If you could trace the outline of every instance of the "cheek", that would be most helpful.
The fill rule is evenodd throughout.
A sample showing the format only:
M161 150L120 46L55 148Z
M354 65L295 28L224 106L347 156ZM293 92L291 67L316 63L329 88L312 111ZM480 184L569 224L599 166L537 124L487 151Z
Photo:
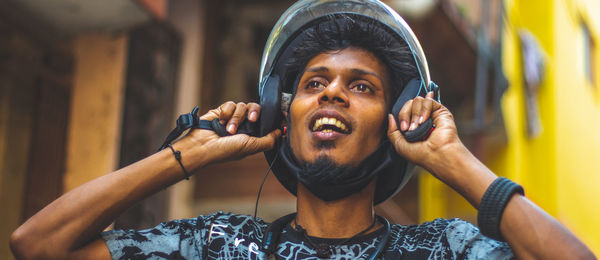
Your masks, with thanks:
M385 133L387 129L387 110L383 107L373 107L364 114L362 118L362 122L358 122L366 133L365 137L369 139L380 139Z
M368 114L363 117L368 124L364 124L368 127L372 129L380 129L385 126L384 125L385 122L387 118L387 113L388 115L387 109L383 106L371 106L368 111Z
M288 123L290 124L288 127L289 132L290 130L290 134L297 132L298 128L302 123L303 118L302 120L303 111L301 101L295 99L290 105L290 108L288 114Z
M304 119L303 117L306 113L304 108L305 106L304 102L300 99L293 99L295 100L291 103L288 115L289 119L288 132L288 137L293 151L298 158L302 160L300 151L296 150L303 148L301 140L303 139L301 135L304 131L302 131L304 127L303 123Z

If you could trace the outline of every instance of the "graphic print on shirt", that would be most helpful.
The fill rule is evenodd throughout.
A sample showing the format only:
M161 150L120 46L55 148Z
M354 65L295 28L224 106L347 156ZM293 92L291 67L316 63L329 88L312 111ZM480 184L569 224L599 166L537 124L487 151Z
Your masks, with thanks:
M115 230L102 233L102 237L106 243L113 259L264 259L268 257L259 249L267 226L263 220L249 216L220 212L192 219L176 220L159 224L154 228L143 230ZM383 259L510 259L513 255L507 244L483 236L476 227L465 221L457 219L438 219L419 225L406 226L395 224L391 227L390 239L383 253ZM316 252L303 236L288 225L284 228L274 257L278 259L317 259ZM381 230L360 237L350 243L331 247L331 259L367 259L377 246L379 241ZM312 238L316 240L334 243L340 240Z

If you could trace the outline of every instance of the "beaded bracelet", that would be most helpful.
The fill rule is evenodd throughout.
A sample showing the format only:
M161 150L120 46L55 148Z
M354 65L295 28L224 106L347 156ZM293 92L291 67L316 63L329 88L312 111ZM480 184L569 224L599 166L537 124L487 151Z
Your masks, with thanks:
M479 207L478 216L478 224L482 234L489 237L501 241L505 241L500 231L500 223L503 212L508 202L514 193L519 193L520 195L524 195L524 191L521 186L504 177L499 177L488 187L483 196Z

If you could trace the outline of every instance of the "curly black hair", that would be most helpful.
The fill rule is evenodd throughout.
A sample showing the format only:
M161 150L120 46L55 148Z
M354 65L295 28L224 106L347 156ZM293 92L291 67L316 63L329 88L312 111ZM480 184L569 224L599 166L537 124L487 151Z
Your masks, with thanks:
M352 14L332 14L313 23L308 27L304 29L301 35L302 39L300 43L296 45L292 55L286 63L286 72L284 76L284 84L295 92L296 85L301 73L309 61L320 53L341 50L351 47L357 47L368 51L375 55L387 68L391 92L391 100L395 100L401 92L404 85L418 74L412 53L406 42L386 26L375 20L364 16Z

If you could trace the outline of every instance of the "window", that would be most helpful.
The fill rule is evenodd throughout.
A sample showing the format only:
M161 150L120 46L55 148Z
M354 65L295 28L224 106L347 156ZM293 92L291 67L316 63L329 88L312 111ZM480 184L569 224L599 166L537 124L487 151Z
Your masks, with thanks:
M593 86L595 85L595 72L596 66L594 56L595 58L595 43L590 33L588 26L584 23L582 26L583 35L584 53L584 60L585 64L584 65L585 75L589 83Z

